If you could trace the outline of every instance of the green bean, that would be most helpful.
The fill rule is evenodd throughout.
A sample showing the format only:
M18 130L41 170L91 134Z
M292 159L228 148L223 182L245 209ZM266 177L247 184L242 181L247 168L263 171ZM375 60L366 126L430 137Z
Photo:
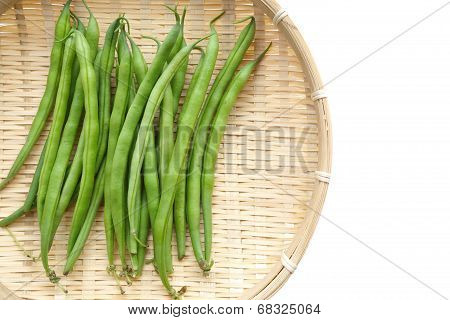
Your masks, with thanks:
M65 5L59 17L55 27L55 41L51 52L50 61L50 67L47 79L46 89L42 98L35 117L33 121L26 141L13 164L7 176L0 184L0 191L15 177L29 155L33 147L36 143L44 127L48 117L53 108L57 94L63 57L64 43L62 40L66 35L70 28L70 6L71 0L68 0Z
M137 83L140 85L143 81L147 72L148 68L146 63L142 52L140 49L136 44L130 36L129 38L132 50L133 65L133 69L136 77Z
M68 250L68 254L72 250L86 216L93 190L95 177L97 153L98 149L99 133L98 105L97 86L95 71L93 63L90 59L92 56L89 44L84 36L80 32L75 32L75 35L77 56L80 62L81 75L85 100L85 129L84 136L86 140L83 152L83 163L82 174L79 193L72 220L71 230L69 235Z
M41 249L47 248L47 252L41 252L43 261L48 259L48 252L53 242L53 232L55 224L55 217L57 217L57 211L66 174L70 158L83 111L83 106L84 94L81 75L79 75L74 92L74 97L66 123L62 135L53 168L51 172L44 204L44 217L49 220L43 226L41 241ZM97 48L99 35L99 29L97 21L91 14L87 31L86 36L89 40L89 45L92 49L91 56L97 52ZM75 39L69 39L74 42L73 51L75 56Z
M217 112L211 125L211 132L208 139L203 162L201 192L201 196L203 208L203 215L205 231L205 258L210 269L212 263L211 256L212 234L212 197L214 185L214 170L220 145L226 128L228 117L240 93L244 87L253 71L263 58L270 48L271 43L265 51L258 56L255 60L247 64L233 79L223 97L218 108Z
M147 206L147 199L145 189L141 186L142 192L141 196L140 213L140 219L139 240L143 243L147 243L148 239L149 232L150 226L150 219ZM143 268L145 263L145 258L147 250L147 246L138 246L138 267L136 272L136 276L139 277L142 275Z
M185 211L184 206L185 200L184 183L180 183L177 189L174 206L174 219L177 248L178 259L181 260L185 257L185 240L186 236ZM174 120L179 108L179 101L184 87L187 70L190 59L186 59L183 65L177 73L171 83L173 94L173 108ZM186 12L186 7L183 12L182 20L182 32L181 37L182 39L180 49L186 46L186 42L184 38L184 27ZM168 232L171 232L170 224Z
M74 48L75 44L73 38L69 37L66 41L63 60L63 67L55 105L54 117L48 138L48 142L45 154L44 161L39 182L39 186L37 198L37 206L41 235L41 250L42 262L45 270L51 281L56 281L48 264L48 238L52 232L48 232L53 224L53 217L52 212L48 212L45 207L45 203L46 195L54 195L56 190L51 183L51 175L54 170L67 165L56 162L57 154L61 139L61 135L65 121L70 90L70 85L73 63L75 56L75 52Z
M134 42L132 38L128 35L132 48L132 69L135 74L136 80L139 85L140 85L145 77L148 68L142 53L138 46ZM130 229L130 224L133 223L139 224L138 219L132 219L133 221L130 220L130 214L128 214L127 229L127 239L128 249L130 253L131 260L132 266L132 276L135 277L137 276L137 271L139 262L138 259L138 251L139 249L138 244L139 240L136 235L132 235ZM135 94L134 82L132 79L130 89L130 98L134 100ZM135 131L135 138L137 135L137 128ZM130 102L129 105L130 107L132 102ZM140 215L137 217L140 218Z
M10 225L27 213L31 211L35 205L38 188L40 175L44 159L46 147L46 143L43 149L37 166L26 198L22 207L18 209L10 215L4 218L0 222L0 227L6 227Z
M177 21L181 21L181 30L177 38L176 42L169 55L168 59L169 63L176 55L179 52L183 45L184 35L184 27L186 12L187 12L186 7L184 8L182 17L180 19L180 15L177 11L177 5L174 9L169 6L165 6L174 13L176 20Z
M161 163L161 158L157 159L158 157L155 142L154 130L150 128L151 131L149 135L149 143L144 158L144 177L146 189L148 190L148 197L150 200L148 204L149 215L155 216L158 208L160 192L159 170L162 166L158 166L158 159ZM166 255L166 262L171 273L173 271L172 260L172 255ZM161 44L155 37L146 37L156 42L159 51ZM178 35L177 41L174 46L171 53L176 49L177 43L180 38ZM171 244L170 241L167 245L169 253L171 251ZM172 228L168 228L168 234L172 235ZM177 21L180 16L176 13ZM168 60L170 59L170 54ZM168 130L173 130L173 128Z
M135 208L138 210L137 214L128 212L129 216L128 224L129 228L127 233L128 237L128 250L130 254L131 262L131 266L133 271L135 275L137 274L138 264L139 264L138 259L138 249L137 242L136 237L137 239L136 231L133 235L133 228L132 224L137 224L139 228L139 224L138 217L140 221L140 216L141 194L142 190L141 186L141 181L139 181L138 186L139 191L137 197L135 198L136 202ZM135 216L134 218L130 218L131 214Z
M178 259L181 260L185 257L186 239L186 216L185 212L186 198L186 174L188 157L184 164L180 174L179 182L177 183L174 204L174 212L175 230L177 245L177 249ZM186 106L192 94L193 88L194 90L200 74L195 72L191 80L189 89L185 98L185 104ZM204 63L204 51L200 48L196 48L202 51L202 56L200 59L198 69L201 70L200 65ZM180 99L175 97L174 97L174 99ZM175 114L177 111L175 109Z
M212 261L209 261L210 253L211 234L205 231L205 251L203 254L200 237L201 195L201 180L202 166L210 125L213 119L220 101L236 70L242 61L247 50L254 39L255 31L255 19L252 17L250 22L241 33L223 68L215 80L207 99L198 124L193 140L193 148L191 154L186 189L187 212L188 222L194 254L199 265L204 271L209 271L212 265ZM211 226L205 226L205 230L209 230Z
M178 111L179 107L179 103L185 83L186 76L189 63L189 59L186 59L185 63L184 64L176 74L171 84L173 89L174 103L174 113L175 115ZM183 42L183 47L185 47L187 42Z
M175 73L182 65L185 59L197 44L204 39L201 39L195 43L184 48L177 54L164 71L154 88L148 100L145 112L142 119L142 124L139 130L139 133L137 141L138 145L135 149L132 160L130 170L130 182L128 190L130 197L129 205L133 206L135 204L134 197L136 196L137 188L137 181L139 177L150 136L152 136L152 132L151 128L148 124L153 122L154 115L163 98L164 94L173 78ZM162 255L156 258L156 265L159 272L161 263L166 268L166 263L158 259L162 257ZM163 230L167 233L167 228ZM161 185L165 185L164 181Z
M111 90L111 76L114 63L115 49L118 37L118 30L124 19L123 17L119 17L110 25L106 33L104 43L102 56L100 66L100 76L99 80L100 84L99 93L99 121L100 125L99 138L99 144L97 158L97 170L106 152L108 140L108 131L110 126Z
M75 92L77 81L79 74L79 69L80 69L78 60L76 59L75 58L74 63L72 70L72 76L69 100L70 103L73 99ZM78 19L78 21L77 30L78 30L84 34L86 33L86 29L84 25L80 19Z
M74 197L78 183L82 173L83 161L83 152L85 145L84 131L85 129L83 125L77 148L66 178L61 193L55 217L51 238L53 240L57 230L71 201L77 197ZM77 108L76 103L81 103L82 108L84 105L84 93L82 88L77 95L77 99L73 101L71 108ZM99 65L102 49L99 49L97 55L94 66L96 75L96 79L98 79L99 69ZM52 246L52 242L49 245L50 248Z
M120 63L118 67L118 77L117 88L111 116L108 141L108 147L106 156L105 183L108 187L111 183L113 173L111 170L114 154L117 142L126 114L130 98L130 90L132 79L132 56L127 44L127 38L124 29L120 33L118 41L120 45ZM105 229L107 237L107 246L109 265L108 269L114 269L113 253L114 247L114 235L112 218L111 199L113 195L110 188L105 188L105 206L104 213Z
M98 23L96 19L91 10L87 4L85 0L82 0L83 3L87 10L89 14L89 19L87 28L85 33L85 37L89 45L91 54L89 59L93 62L95 60L99 43L99 34L100 32Z
M164 94L164 98L161 107L160 117L159 136L159 175L162 183L166 174L169 161L173 151L174 139L173 125L175 116L173 112L173 93L170 85L169 84ZM167 230L167 235L170 240L167 243L167 252L166 261L167 269L171 271L173 270L172 261L172 253L171 255L172 247L171 242L173 230L173 218L169 220L169 224ZM161 189L164 190L164 186L161 182ZM172 211L169 215L173 217Z
M181 298L186 288L182 288L181 292L176 292L171 285L168 278L166 266L163 258L166 253L164 249L167 240L167 230L169 219L169 213L173 205L178 181L187 156L192 135L199 114L203 105L210 80L212 76L218 54L219 44L217 33L213 32L209 41L205 55L204 61L201 65L201 70L197 66L196 74L198 71L199 76L196 82L196 88L191 89L191 94L187 104L184 105L180 116L176 142L169 166L168 173L163 181L164 188L164 192L162 192L153 232L155 252L155 256L159 274L163 284L173 298L177 299ZM177 56L177 57L186 49L184 47Z
M186 176L187 164L190 158L187 158L184 162L180 175L179 180L176 186L176 191L174 203L174 214L176 234L177 241L178 259L180 260L184 258L185 252L186 223L187 217L185 217L186 189ZM200 77L200 72L195 72L190 82L189 90L186 95L184 105L188 105L192 93L197 86L197 82ZM202 70L204 62L204 52L202 52L202 55L199 61L197 69Z
M127 268L125 257L125 227L124 229L125 214L124 210L126 203L124 198L125 182L125 178L127 166L127 162L135 131L144 110L145 105L152 90L162 71L163 67L180 31L180 25L178 22L172 29L156 55L141 85L131 106L128 111L126 119L118 140L112 166L112 171L114 174L113 180L107 188L111 188L111 193L115 195L112 200L112 216L117 240L119 248L119 254L124 272Z
M77 239L73 248L67 258L63 273L64 275L68 275L73 269L75 263L78 259L82 252L84 248L91 230L93 224L99 207L103 198L105 181L105 160L100 167L99 171L97 175L94 187L91 201L86 219L81 229Z
M49 219L46 224L47 229L42 229L41 242L47 241L46 247L48 251L51 249L50 245L53 241L52 236L58 207L72 151L83 113L83 103L84 97L81 77L79 77L76 86L68 117L63 131L55 162L50 177L47 192L45 198L43 214L43 219ZM48 255L42 254L43 258L46 259Z

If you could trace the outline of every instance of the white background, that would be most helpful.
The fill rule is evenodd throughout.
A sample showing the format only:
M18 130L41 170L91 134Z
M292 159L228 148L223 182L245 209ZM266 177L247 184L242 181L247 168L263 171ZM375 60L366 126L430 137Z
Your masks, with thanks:
M449 319L450 276L450 17L450 4L394 40L399 35L445 4L445 0L409 1L385 1L279 0L296 23L309 44L325 83L335 78L327 87L334 130L333 178L323 213L329 221L322 219L298 270L274 299L278 302L321 303L321 319ZM127 302L85 303L83 308L62 302L31 304L32 308L24 308L16 302L2 306L4 316L12 315L19 310L32 313L40 309L48 316L60 318L62 311L67 319L76 317L77 312L67 312L67 310L101 313L106 317L128 319L125 310ZM369 55L367 59L347 72L345 71Z
M334 313L328 314L331 319L338 315L352 319L384 316L389 319L394 314L416 318L433 314L438 306L445 306L448 312L448 301L419 282L415 277L447 298L450 297L450 67L450 3L441 0L413 1L348 1L317 0L313 1L279 0L294 20L309 45L325 83L337 77L326 87L329 97L334 136L333 177L323 213L331 222L322 219L298 270L274 300L298 297L303 301L323 302L324 310L328 304ZM445 4L445 7L394 40L400 34ZM433 319L449 319L449 313L444 315L441 310ZM372 53L367 59L344 74L340 74Z

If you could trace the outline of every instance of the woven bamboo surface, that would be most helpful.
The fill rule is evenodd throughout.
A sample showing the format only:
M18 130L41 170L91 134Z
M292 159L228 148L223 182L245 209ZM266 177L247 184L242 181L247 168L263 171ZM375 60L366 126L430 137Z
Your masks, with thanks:
M251 60L272 41L274 45L242 93L231 116L218 161L214 199L214 237L213 254L215 265L209 277L205 278L199 270L189 242L187 257L181 262L177 262L175 244L173 250L175 271L172 281L175 287L188 286L187 299L210 298L214 299L255 298L262 299L271 297L289 278L290 273L280 261L283 251L295 265L299 262L311 237L320 214L328 184L317 179L315 171L329 172L331 164L331 136L326 99L312 100L311 94L321 88L322 83L306 45L289 17L284 17L277 27L271 20L280 9L276 2L264 0L186 0L179 3L188 6L186 33L189 42L208 33L208 22L223 9L227 13L217 24L221 46L216 72L220 69L243 26L232 24L236 20L254 14L257 21L256 39L245 59ZM64 0L22 0L9 7L0 17L0 176L4 178L24 142L44 89L53 37L54 24ZM153 267L147 266L142 278L126 289L126 295L120 295L114 282L105 271L107 265L102 216L100 211L88 243L72 274L61 280L70 292L66 295L48 281L39 262L32 262L18 249L5 229L0 229L0 298L57 299L166 299L167 295ZM162 5L176 3L172 0L92 0L88 2L99 21L103 34L111 20L124 11L132 25L132 34L150 62L155 50L154 45L140 35L155 35L162 39L173 24L173 16ZM43 143L42 138L18 176L0 195L0 217L6 216L21 204L26 195ZM9 228L25 248L37 256L39 252L39 233L36 216L33 212ZM65 256L71 215L69 210L59 230L51 254L51 263L60 275ZM74 0L73 11L83 18L88 17L80 1Z

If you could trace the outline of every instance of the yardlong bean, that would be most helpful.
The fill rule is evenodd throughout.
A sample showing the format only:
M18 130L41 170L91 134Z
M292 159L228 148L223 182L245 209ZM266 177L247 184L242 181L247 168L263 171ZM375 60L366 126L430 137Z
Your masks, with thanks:
M62 41L70 29L70 4L72 0L68 0L64 6L56 24L54 37L55 39L51 53L50 60L50 65L45 92L42 98L35 117L33 121L26 141L13 164L7 176L0 184L0 191L15 177L29 155L33 147L36 143L44 127L48 117L54 106L56 97L58 92L58 84L60 80L60 73L62 64L64 48L64 42Z

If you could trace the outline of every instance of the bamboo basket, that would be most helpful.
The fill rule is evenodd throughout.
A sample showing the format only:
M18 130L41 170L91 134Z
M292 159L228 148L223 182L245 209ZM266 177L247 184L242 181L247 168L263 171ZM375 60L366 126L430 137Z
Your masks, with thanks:
M245 60L251 60L272 41L274 45L241 95L232 114L219 156L214 201L214 236L213 253L215 265L209 277L204 277L198 268L188 239L187 257L181 262L177 261L173 247L175 272L171 280L175 287L188 286L187 299L266 299L271 297L283 286L299 263L314 232L325 198L330 177L332 144L330 118L320 77L306 43L285 11L273 0L185 0L178 3L188 6L186 33L189 42L208 33L208 22L222 10L227 12L217 25L221 46L216 72L221 68L242 27L232 22L253 14L257 21L256 39ZM34 0L12 1L2 1L0 23L0 177L4 178L24 142L44 89L55 22L64 1ZM0 229L0 299L163 299L168 298L153 267L147 266L142 278L126 289L126 295L120 295L115 283L104 270L107 264L102 216L100 211L88 243L72 274L61 280L70 292L66 295L48 281L39 262L32 262L19 250L5 229ZM173 23L173 17L162 4L174 5L175 0L89 0L90 5L100 23L103 35L109 23L120 13L125 12L131 23L133 34L149 61L156 48L140 35L155 35L162 39ZM44 140L45 133L16 179L0 195L0 218L8 215L24 201ZM10 228L21 244L35 256L39 255L39 234L36 214L29 214ZM69 210L56 237L50 261L60 275L72 216ZM73 11L83 18L88 17L80 1L74 0Z

